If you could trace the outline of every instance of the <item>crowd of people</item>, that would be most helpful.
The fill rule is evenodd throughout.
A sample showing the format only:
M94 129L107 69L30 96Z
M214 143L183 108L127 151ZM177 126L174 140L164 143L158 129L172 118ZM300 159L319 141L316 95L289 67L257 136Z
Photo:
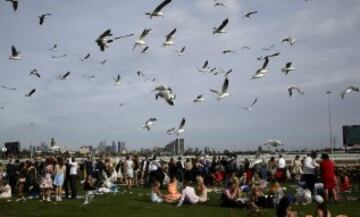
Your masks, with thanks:
M77 186L81 183L85 191L106 193L117 191L119 184L129 189L135 186L150 188L150 201L154 203L170 203L179 205L188 204L206 203L209 199L208 192L214 191L220 193L221 206L228 207L248 208L257 212L263 208L275 208L278 217L292 217L297 215L291 209L291 204L295 203L306 204L315 201L317 205L316 216L332 216L327 208L328 201L339 202L339 192L342 194L350 189L350 180L344 170L338 172L333 161L329 159L329 155L325 153L321 155L321 161L317 160L317 154L314 152L302 158L298 155L289 163L281 154L277 158L273 157L268 161L259 157L251 162L247 159L239 161L234 158L220 157L214 156L211 160L207 157L187 158L171 158L167 163L156 156L151 158L134 156L118 160L102 158L94 159L89 158L79 161L73 158L66 158L50 156L44 160L39 158L32 160L21 161L10 159L6 165L0 165L0 198L38 198L44 201L71 199L77 199ZM298 185L296 193L290 194L283 185L289 181Z

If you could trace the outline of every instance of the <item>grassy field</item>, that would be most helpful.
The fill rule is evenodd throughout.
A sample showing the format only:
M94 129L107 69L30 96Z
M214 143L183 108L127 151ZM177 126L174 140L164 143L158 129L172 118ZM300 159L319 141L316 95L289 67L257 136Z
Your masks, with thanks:
M0 217L65 217L63 216L76 217L82 216L91 217L144 217L181 217L188 216L205 217L252 216L249 210L243 209L237 209L221 208L219 205L219 194L214 193L210 193L210 200L207 204L197 205L186 205L182 207L177 207L171 204L154 204L150 203L148 194L149 190L140 188L137 188L130 191L121 191L116 194L109 194L96 196L92 203L88 205L82 205L84 199L72 200L65 200L61 202L42 202L36 199L17 202L13 200L9 202L5 200L0 200ZM360 202L341 202L337 204L330 204L330 210L334 216L341 214L346 214L350 217L360 217ZM298 211L300 217L314 213L314 204L305 206L294 206L293 209ZM261 216L275 216L275 210L271 209L266 209L262 211Z

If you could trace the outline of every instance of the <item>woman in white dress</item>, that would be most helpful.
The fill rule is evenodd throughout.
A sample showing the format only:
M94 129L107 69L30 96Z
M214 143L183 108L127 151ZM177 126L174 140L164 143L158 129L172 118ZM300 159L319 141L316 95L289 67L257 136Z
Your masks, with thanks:
M131 189L132 185L133 187L134 177L134 164L132 160L131 160L129 156L127 156L126 159L124 166L125 166L126 176L125 175L126 180L126 184L128 187L128 189Z

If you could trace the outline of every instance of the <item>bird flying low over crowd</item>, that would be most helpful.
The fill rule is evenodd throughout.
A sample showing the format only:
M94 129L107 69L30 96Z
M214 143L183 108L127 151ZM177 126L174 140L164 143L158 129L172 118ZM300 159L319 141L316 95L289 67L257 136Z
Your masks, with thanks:
M205 60L205 61L201 68L197 68L198 71L201 72L206 72L210 70L210 67L208 65L208 60Z
M251 18L251 16L256 14L259 12L257 11L252 11L244 13L244 16L242 17L247 18Z
M285 66L282 68L282 72L286 75L290 72L295 70L296 69L292 66L292 62L287 62Z
M11 90L14 91L18 89L14 87L10 87L3 85L0 86L0 87L7 90Z
M36 89L32 89L31 91L24 95L27 97L31 97L36 91Z
M51 13L46 13L39 16L39 25L42 25L44 22L46 17L51 16Z
M16 50L15 46L12 46L11 49L11 55L9 57L10 60L21 60L20 51Z
M288 87L288 89L289 96L290 98L293 94L294 89L296 91L300 94L303 95L304 93L299 87L295 86L292 86Z
M158 120L155 118L150 118L144 123L143 128L144 129L148 129L146 130L150 131L150 127L154 124L154 122Z
M180 50L176 50L177 55L179 56L183 56L186 48L186 46L183 46Z
M225 28L229 21L229 19L227 18L217 27L213 27L213 34L220 33L226 33L226 32Z
M360 88L358 87L353 86L349 86L349 87L342 91L341 94L340 93L342 99L344 99L346 94L353 92L360 92Z
M68 78L68 76L72 73L69 71L64 74L59 76L59 80L63 81L64 80Z
M201 94L197 96L193 101L195 103L203 102L205 100L203 96L203 94Z
M287 36L289 37L282 38L281 42L284 43L286 42L290 44L289 45L293 46L297 40L293 37L291 36Z
M220 91L218 90L211 89L209 90L217 95L217 100L220 100L230 95L228 92L229 81L227 77L225 77L225 79L223 83L222 88Z
M30 71L32 72L29 73L30 76L33 75L39 78L41 77L37 70L38 69L34 69Z
M87 54L82 58L79 60L83 61L87 60L90 56L92 54L89 53Z
M134 50L137 46L141 46L142 47L146 46L146 44L145 40L144 40L147 35L151 33L151 28L147 29L146 27L142 32L139 37L135 42L132 50Z
M119 85L121 82L121 77L119 73L116 78L114 80L114 85Z
M15 13L18 8L18 0L6 0L6 1L11 3L14 11Z
M176 96L171 88L164 85L160 85L155 88L154 91L157 91L155 98L156 100L160 97L164 99L169 105L173 106L175 104L175 100Z
M259 98L255 98L251 104L249 105L251 106L245 107L240 107L243 109L249 111L251 111L254 105L257 103L258 99Z
M95 42L96 42L99 47L101 51L105 51L105 48L107 48L109 43L113 42L113 39L108 39L108 37L112 36L111 29L108 29L105 31L100 35L98 37Z
M161 11L165 6L171 2L171 0L165 0L160 4L151 12L144 13L148 16L149 16L150 20L153 17L163 17L164 15L162 11Z
M177 129L174 127L167 130L166 132L168 135L177 134L177 136L178 136L184 132L184 128L186 121L185 117L184 119L183 117L178 128Z

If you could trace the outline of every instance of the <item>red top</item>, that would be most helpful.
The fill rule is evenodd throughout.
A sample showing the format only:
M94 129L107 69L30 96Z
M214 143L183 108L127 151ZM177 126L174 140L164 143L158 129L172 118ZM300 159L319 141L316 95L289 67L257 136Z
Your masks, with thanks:
M332 160L323 160L320 164L321 173L322 179L324 183L324 188L330 190L336 187L335 167L335 166Z

